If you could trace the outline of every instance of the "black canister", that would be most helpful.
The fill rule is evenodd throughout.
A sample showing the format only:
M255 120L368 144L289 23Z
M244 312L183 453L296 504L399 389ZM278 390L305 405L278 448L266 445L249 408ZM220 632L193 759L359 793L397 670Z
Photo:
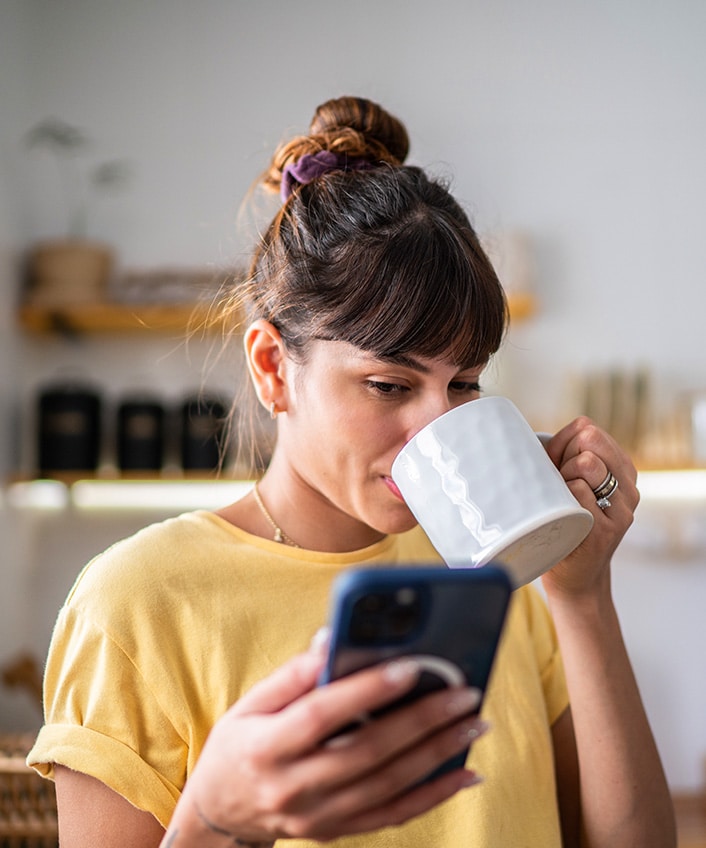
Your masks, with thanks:
M216 470L220 463L226 412L225 406L218 398L198 396L186 400L181 407L181 462L183 470Z
M95 471L99 463L101 432L101 398L99 393L89 388L67 384L47 388L40 393L38 403L38 463L41 474L70 471Z
M125 399L117 408L117 463L121 471L160 471L163 465L165 444L165 414L163 406L156 401L145 399Z

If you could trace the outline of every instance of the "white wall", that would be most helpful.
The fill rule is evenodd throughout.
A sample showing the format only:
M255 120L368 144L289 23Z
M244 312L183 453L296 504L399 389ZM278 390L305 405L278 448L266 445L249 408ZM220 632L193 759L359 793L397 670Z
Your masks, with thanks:
M4 477L16 467L13 448L17 443L19 397L20 391L17 364L17 336L13 319L16 302L18 269L20 264L19 229L11 196L12 170L11 154L16 145L17 128L28 119L25 112L27 71L24 50L28 29L21 0L12 3L3 1L0 10L0 477ZM0 666L24 640L21 634L31 601L27 591L22 546L13 516L3 507L0 493ZM19 724L24 727L25 715L32 708L22 697L10 697L0 689L0 725L3 729Z
M492 4L462 0L361 0L352 12L348 4L307 0L298 3L167 0L96 3L91 0L27 1L23 19L30 31L29 119L58 115L85 128L96 139L96 156L128 156L135 168L134 187L96 208L95 233L114 242L127 265L228 263L239 253L234 220L241 199L283 132L304 127L318 101L346 91L378 98L407 121L413 141L412 160L451 175L457 192L483 230L522 228L532 235L537 251L541 317L517 333L508 355L513 371L512 387L530 415L556 406L555 395L567 369L615 363L646 363L655 369L667 393L684 384L706 384L700 337L706 294L699 282L706 245L699 232L706 215L706 105L703 90L706 68L702 39L706 26L706 6L693 0L644 4L630 0L599 3L501 0ZM17 179L17 212L23 240L52 233L60 219L50 164L19 149L7 152ZM541 395L529 376L543 373Z
M697 503L667 506L659 502L643 502L638 510L637 519L615 557L613 572L614 593L628 647L647 710L671 785L677 790L692 791L703 787L706 780L706 663L704 659L706 628L703 606L706 595L706 500Z
M535 244L540 314L512 331L499 365L498 387L512 395L537 426L552 427L563 409L566 373L592 366L647 364L655 375L659 401L667 406L682 389L706 385L703 335L706 198L705 4L691 0L589 2L497 0L361 0L353 6L335 1L156 0L98 4L93 0L0 0L0 56L9 73L0 73L0 227L10 232L1 248L15 252L40 236L53 235L63 220L51 163L22 149L21 134L35 121L52 114L85 128L96 140L95 157L128 157L135 175L129 190L96 206L93 233L114 243L124 267L228 265L239 258L245 243L235 227L239 204L277 141L290 130L304 129L316 103L344 92L376 98L406 121L413 141L411 160L448 176L482 231L526 230ZM706 746L706 668L689 646L704 643L702 604L706 552L697 545L685 570L668 547L655 546L650 554L627 550L616 580L628 635L675 787L696 787ZM2 442L9 445L8 405L27 411L38 385L60 364L78 365L114 393L146 380L171 397L200 380L204 350L193 349L190 361L175 344L29 341L8 326L9 266L0 260ZM3 586L31 593L35 571L49 565L20 559L3 561ZM238 369L223 367L210 378L227 387ZM14 349L22 355L14 370L7 367ZM0 624L3 645L13 633ZM656 626L641 614L649 607Z
M17 144L17 129L27 118L27 59L23 46L26 41L28 29L21 7L21 0L0 6L0 337L2 344L0 359L0 475L5 476L14 466L9 452L17 425L16 417L18 381L14 313L17 300L17 280L21 262L21 228L18 221L12 192L14 163L12 154Z

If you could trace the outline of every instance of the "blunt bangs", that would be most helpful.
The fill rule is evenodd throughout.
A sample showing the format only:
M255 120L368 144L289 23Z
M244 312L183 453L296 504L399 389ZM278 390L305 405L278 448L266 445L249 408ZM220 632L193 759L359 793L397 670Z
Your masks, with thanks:
M273 221L252 264L249 301L252 317L263 317L277 326L291 354L304 361L311 339L343 340L380 358L443 358L461 367L484 365L501 346L508 318L505 293L465 213L441 182L429 180L421 169L380 167L371 171L335 172L301 187Z
M365 262L362 267L346 269L359 280L337 319L326 321L321 329L327 337L346 341L380 358L416 357L448 359L461 368L485 364L501 345L507 322L507 305L502 289L472 230L459 228L457 221L450 222L437 215L419 214L410 225L390 239L383 233L371 236L365 250Z

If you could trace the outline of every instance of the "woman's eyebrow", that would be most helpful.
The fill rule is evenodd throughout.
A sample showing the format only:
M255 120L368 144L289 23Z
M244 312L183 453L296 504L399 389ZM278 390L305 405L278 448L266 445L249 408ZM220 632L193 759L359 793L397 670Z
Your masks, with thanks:
M430 372L430 368L422 362L415 358L403 353L375 353L374 358L384 363L406 367L425 374Z
M430 366L418 359L402 352L392 352L388 353L382 352L380 353L371 353L372 357L379 362L409 368L423 374L428 374L431 370ZM479 370L483 370L487 364L470 363L466 365L458 365L460 371L481 369Z

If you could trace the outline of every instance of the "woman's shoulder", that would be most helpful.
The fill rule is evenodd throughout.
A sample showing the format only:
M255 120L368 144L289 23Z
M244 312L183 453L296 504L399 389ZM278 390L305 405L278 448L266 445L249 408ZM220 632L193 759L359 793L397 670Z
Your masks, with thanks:
M148 525L131 535L116 542L88 562L79 574L67 600L67 604L74 605L110 594L133 594L148 592L152 593L173 581L177 572L183 573L185 566L196 569L211 557L213 545L217 543L218 527L208 512L198 511L181 515Z

